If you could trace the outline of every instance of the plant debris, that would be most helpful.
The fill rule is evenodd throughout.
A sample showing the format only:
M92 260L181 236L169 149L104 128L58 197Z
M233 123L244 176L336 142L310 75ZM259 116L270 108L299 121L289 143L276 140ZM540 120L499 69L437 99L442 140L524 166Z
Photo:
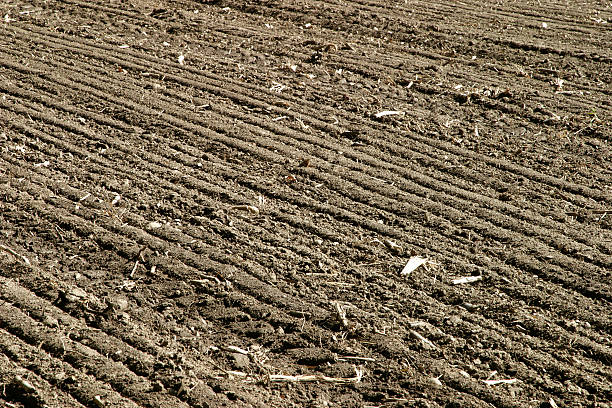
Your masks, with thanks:
M418 256L414 256L409 259L407 263L402 270L400 274L401 275L409 275L415 270L422 265L423 265L429 262L429 259L425 257Z

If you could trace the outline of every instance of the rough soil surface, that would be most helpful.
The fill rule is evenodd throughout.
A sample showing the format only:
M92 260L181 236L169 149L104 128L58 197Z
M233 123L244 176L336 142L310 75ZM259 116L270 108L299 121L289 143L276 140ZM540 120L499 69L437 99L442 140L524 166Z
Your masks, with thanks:
M0 406L20 407L610 407L612 398L612 2L595 0L577 2L448 0L154 1L5 0L0 9ZM400 273L414 255L428 260L409 274Z

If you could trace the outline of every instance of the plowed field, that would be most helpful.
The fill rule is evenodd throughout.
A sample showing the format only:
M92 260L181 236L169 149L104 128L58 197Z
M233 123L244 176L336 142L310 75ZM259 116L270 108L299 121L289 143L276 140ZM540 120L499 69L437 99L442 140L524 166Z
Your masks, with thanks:
M152 1L6 0L0 5L0 406L15 407L610 407L612 398L612 2L449 0Z

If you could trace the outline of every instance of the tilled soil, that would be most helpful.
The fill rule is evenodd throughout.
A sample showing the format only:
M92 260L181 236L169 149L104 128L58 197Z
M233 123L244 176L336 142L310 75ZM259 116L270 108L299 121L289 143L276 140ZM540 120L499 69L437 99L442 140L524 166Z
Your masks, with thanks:
M16 407L610 407L612 398L612 159L612 3L594 0L581 2L364 0L238 1L9 1L0 6L0 405ZM401 274L409 259L427 261L409 273Z

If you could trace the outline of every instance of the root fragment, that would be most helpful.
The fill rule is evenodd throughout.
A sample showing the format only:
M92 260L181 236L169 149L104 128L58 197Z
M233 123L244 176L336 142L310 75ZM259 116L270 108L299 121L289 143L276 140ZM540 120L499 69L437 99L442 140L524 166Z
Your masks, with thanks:
M16 375L14 381L19 387L20 388L27 393L36 393L36 388L27 380L18 375Z

